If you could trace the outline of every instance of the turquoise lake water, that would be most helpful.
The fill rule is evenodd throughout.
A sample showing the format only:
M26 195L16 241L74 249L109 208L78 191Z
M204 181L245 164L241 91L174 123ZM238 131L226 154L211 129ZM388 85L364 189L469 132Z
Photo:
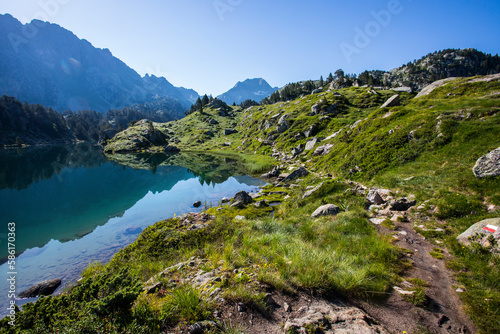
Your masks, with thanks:
M240 190L255 191L265 182L245 175L238 166L237 162L215 156L203 155L165 155L119 156L110 160L95 148L84 146L76 149L67 147L35 148L21 151L9 150L0 151L0 255L2 259L0 267L0 291L7 297L7 279L8 267L7 224L14 221L16 228L16 288L17 294L43 280L59 278L63 281L63 286L75 281L84 267L89 263L95 261L107 262L118 250L133 242L144 228L160 220L184 213L202 211L193 207L195 201L216 205L225 196L230 197ZM0 314L5 315L4 298L0 298ZM17 301L18 306L27 301Z

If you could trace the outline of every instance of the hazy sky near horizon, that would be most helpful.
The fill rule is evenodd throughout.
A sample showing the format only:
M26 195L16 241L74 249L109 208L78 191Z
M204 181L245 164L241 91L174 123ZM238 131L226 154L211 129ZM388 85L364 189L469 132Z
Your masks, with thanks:
M368 0L346 1L322 0L148 0L143 1L129 0L0 0L0 12L10 14L25 24L35 18L58 24L97 47L110 49L113 54L142 75L148 73L166 77L173 85L196 89L197 93L218 95L230 89L236 82L248 78L263 77L273 86L282 86L290 82L319 78L341 68L347 73L359 73L366 69L389 70L432 52L448 48L474 48L487 53L500 53L500 1L432 0Z

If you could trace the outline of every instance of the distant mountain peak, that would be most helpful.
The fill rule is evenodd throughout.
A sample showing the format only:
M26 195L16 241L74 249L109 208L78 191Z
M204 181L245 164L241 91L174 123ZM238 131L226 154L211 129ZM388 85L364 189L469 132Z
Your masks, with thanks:
M267 81L262 78L255 78L251 79L246 79L243 81L239 81L234 85L232 89L216 97L229 104L233 104L234 103L238 104L246 100L254 100L258 102L267 97L279 88L274 88L269 85Z

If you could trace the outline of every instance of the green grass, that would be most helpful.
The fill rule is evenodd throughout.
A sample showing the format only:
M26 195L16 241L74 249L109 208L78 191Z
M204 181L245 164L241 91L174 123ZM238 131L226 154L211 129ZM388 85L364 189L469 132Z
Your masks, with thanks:
M392 245L390 236L382 238L368 220L364 197L346 191L353 186L340 181L347 178L399 192L398 196L414 194L419 204L428 199L421 222L410 216L410 222L426 226L417 230L432 242L444 242L451 259L446 264L455 271L457 280L466 290L460 295L469 314L481 333L497 333L500 304L500 257L481 246L463 247L455 237L477 221L499 215L487 212L485 203L500 205L500 177L477 179L471 169L479 157L500 146L500 100L490 93L500 91L500 82L467 83L464 78L437 89L424 98L412 99L414 94L401 93L401 106L382 109L378 107L395 92L386 90L371 95L366 88L339 89L340 97L331 92L304 96L296 100L242 110L234 107L234 118L218 116L217 111L207 108L202 113L196 112L179 121L158 125L182 149L191 152L172 156L144 154L116 157L122 163L139 168L153 169L162 164L198 166L192 169L193 174L210 183L219 181L221 172L262 173L281 163L269 157L273 148L287 154L298 145L310 140L299 135L313 125L317 127L316 137L325 138L338 131L337 136L315 145L332 144L331 152L325 156L313 156L313 150L304 152L298 160L312 172L333 174L338 179L324 178L312 173L292 188L267 186L261 200L283 202L280 206L262 209L249 205L242 210L224 207L220 212L213 208L207 211L217 216L216 221L203 230L187 232L180 228L178 218L162 221L144 230L134 243L117 253L109 264L91 264L82 274L83 279L63 296L42 298L34 305L28 304L18 316L18 327L13 329L0 322L0 333L27 332L44 333L48 330L72 333L158 333L194 321L210 318L211 305L199 291L188 286L171 285L168 279L179 279L188 274L182 270L173 272L164 280L168 287L160 294L146 295L140 291L145 281L165 268L195 256L206 259L204 270L219 268L227 277L220 287L235 287L225 291L225 297L234 302L240 301L265 312L266 308L261 291L255 281L265 282L288 294L303 290L318 294L334 293L356 298L384 295L408 266L401 258L401 251ZM426 282L413 278L415 293L407 300L420 307L427 307ZM338 216L313 219L310 215L318 207L325 204L335 204L343 210ZM326 115L310 115L311 107L318 103L324 106L337 103L337 113ZM276 133L276 120L288 113L289 128L281 134ZM307 186L316 185L324 181L323 186L309 198L301 199ZM243 329L227 325L222 332L239 333ZM430 255L444 259L444 252L436 247ZM239 133L223 136L225 128L235 128ZM246 216L245 221L233 221L236 215ZM209 125L208 119L216 119L219 125ZM393 223L385 222L387 228L394 229ZM214 133L213 138L205 133L208 129ZM286 194L269 194L282 190ZM359 119L358 126L350 128ZM268 217L274 209L274 218Z
M203 300L199 290L189 285L183 285L175 289L167 294L165 303L162 306L162 312L166 318L191 323L208 318L211 313L211 307Z

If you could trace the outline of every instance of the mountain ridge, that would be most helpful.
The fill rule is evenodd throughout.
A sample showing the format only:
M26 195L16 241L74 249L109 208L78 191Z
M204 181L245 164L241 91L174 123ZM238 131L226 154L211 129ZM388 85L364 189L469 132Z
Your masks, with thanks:
M30 103L38 103L59 111L68 110L92 109L102 112L135 104L140 104L167 97L180 103L186 108L197 99L198 94L193 90L173 86L167 79L148 75L141 77L138 73L112 54L110 50L96 48L85 39L80 39L72 32L56 24L34 20L24 25L9 14L0 15L0 94L9 95Z

